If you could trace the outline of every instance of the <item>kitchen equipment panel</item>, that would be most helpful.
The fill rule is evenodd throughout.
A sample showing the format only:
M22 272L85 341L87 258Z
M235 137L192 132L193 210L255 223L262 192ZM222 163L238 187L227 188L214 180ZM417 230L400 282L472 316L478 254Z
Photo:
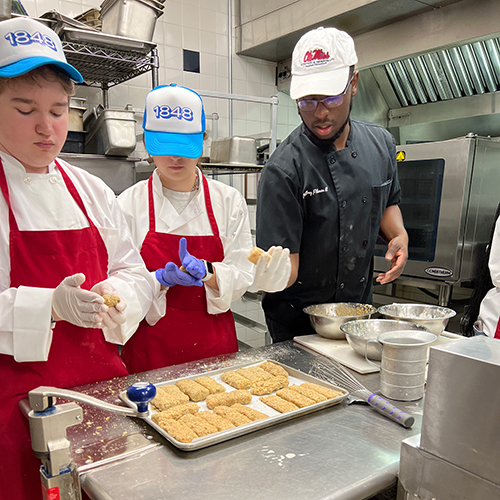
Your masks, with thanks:
M422 426L421 448L427 452L496 484L500 485L498 466L500 462L500 435L497 424L500 419L500 341L481 336L461 340L449 344L431 348Z
M453 140L397 146L398 164L398 175L402 190L402 201L400 205L405 225L409 235L409 258L401 277L425 279L440 283L451 283L470 282L477 276L499 201L498 190L500 183L500 141L470 135ZM386 245L380 244L376 246L375 272L384 272L389 266L383 257L386 251Z

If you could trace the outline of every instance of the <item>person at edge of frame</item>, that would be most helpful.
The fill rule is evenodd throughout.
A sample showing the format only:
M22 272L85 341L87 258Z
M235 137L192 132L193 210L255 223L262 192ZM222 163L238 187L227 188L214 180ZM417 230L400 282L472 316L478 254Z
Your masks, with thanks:
M34 500L43 498L40 471L41 461L35 457L31 444L29 422L17 403L40 385L67 388L127 375L128 371L119 355L117 344L123 344L134 332L151 305L155 285L134 244L114 193L102 180L58 158L68 133L70 95L74 94L74 83L84 82L81 74L67 62L58 34L34 19L19 17L0 22L0 376L2 383L0 459L0 480L6 497L12 500ZM105 295L114 295L115 305L105 305Z

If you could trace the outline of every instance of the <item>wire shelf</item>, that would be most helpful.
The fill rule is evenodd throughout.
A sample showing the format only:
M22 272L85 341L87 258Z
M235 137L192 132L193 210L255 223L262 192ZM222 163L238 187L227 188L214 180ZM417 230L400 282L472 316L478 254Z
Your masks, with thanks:
M124 82L158 67L157 48L153 48L146 54L142 51L122 50L85 43L66 41L62 40L62 45L68 63L74 66L82 75L86 85L111 87Z

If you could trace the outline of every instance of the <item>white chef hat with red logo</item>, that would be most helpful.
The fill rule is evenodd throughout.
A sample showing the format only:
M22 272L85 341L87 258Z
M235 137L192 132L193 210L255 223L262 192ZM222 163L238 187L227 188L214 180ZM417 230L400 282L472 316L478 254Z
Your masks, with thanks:
M292 99L298 99L308 95L321 95L332 96L341 94L345 89L349 80L350 68L358 62L353 40L347 33L334 28L327 28L321 27L308 32L302 36L295 46L292 57L292 73L290 95Z

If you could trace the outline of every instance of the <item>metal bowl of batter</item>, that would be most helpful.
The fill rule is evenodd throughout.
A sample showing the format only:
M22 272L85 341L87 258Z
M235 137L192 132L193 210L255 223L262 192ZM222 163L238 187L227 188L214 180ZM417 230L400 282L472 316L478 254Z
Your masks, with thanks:
M434 305L420 304L392 303L394 304L385 305L378 308L378 312L384 317L390 319L395 319L407 321L421 325L427 328L431 332L438 336L443 332L450 319L457 314L454 310L445 307Z
M382 333L393 331L403 331L407 330L416 331L429 331L426 327L410 322L397 320L383 319L363 319L361 320L350 321L341 325L340 328L345 334L347 340L351 347L359 354L364 357L365 351L368 358L374 360L381 360L381 350L376 347L373 343L368 343L368 339L375 339Z
M304 313L308 314L312 325L315 331L322 337L333 339L345 339L345 334L340 328L341 325L349 321L361 319L368 319L372 314L376 312L376 308L369 304L353 303L341 302L343 303L329 303L313 305L307 307L303 309Z

